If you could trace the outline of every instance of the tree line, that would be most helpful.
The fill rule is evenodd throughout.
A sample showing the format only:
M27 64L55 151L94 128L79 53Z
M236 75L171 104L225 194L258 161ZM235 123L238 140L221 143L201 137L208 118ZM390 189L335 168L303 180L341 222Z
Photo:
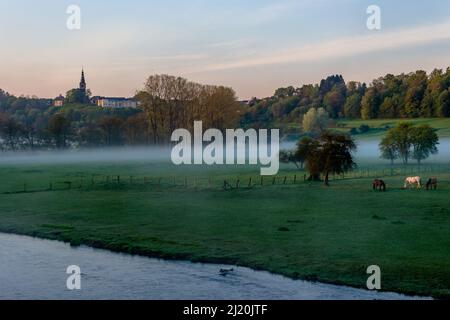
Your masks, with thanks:
M40 99L36 97L17 97L0 90L0 145L3 150L63 149L70 147L88 147L134 145L159 145L168 143L173 130L180 128L192 129L194 120L202 120L205 127L223 129L236 127L243 112L242 105L231 88L198 84L179 77L164 75L149 76L144 87L135 95L140 103L140 109L113 109L103 108L87 103L68 103L61 108L53 107L50 99Z
M390 129L380 143L379 147L381 152L381 157L388 160L393 164L396 159L400 159L405 164L407 164L411 158L416 160L420 166L422 161L426 159L431 155L438 153L439 138L434 129L427 125L414 126L406 122L398 124L395 128Z
M245 103L239 102L232 88L199 84L180 77L165 75L154 75L149 77L142 89L137 92L135 97L140 103L140 109L107 109L95 106L77 98L77 90L68 91L65 104L62 108L52 107L52 100L35 97L16 97L0 89L0 145L3 150L12 150L46 148L89 147L127 145L159 145L169 143L171 133L178 128L192 129L194 120L202 120L205 128L216 128L220 129L240 127L269 128L292 122L302 123L305 131L323 131L333 119L347 118L377 119L382 118L450 117L450 67L445 71L436 69L429 74L423 71L397 75L387 75L377 79L368 85L353 81L346 83L341 74L328 77L317 84L305 85L299 88L290 87L277 89L273 97L262 99L255 98Z
M243 126L253 127L257 126L266 127L273 124L302 121L304 116L312 109L323 108L328 114L330 118L337 119L343 118L348 119L380 119L432 117L450 117L450 67L445 70L435 69L429 74L421 70L406 74L395 75L389 74L374 80L369 84L352 81L346 83L342 75L334 75L322 80L319 84L309 84L296 88L292 86L285 88L280 88L276 90L273 96L263 99L253 98L248 103L248 108L241 122Z

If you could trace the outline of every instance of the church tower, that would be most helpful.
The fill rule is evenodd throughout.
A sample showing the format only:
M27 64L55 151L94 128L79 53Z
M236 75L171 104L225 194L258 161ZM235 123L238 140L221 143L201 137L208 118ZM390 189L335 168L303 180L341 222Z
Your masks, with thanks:
M85 79L84 70L83 68L82 70L80 83L79 85L79 89L84 92L86 92L86 88L87 88Z

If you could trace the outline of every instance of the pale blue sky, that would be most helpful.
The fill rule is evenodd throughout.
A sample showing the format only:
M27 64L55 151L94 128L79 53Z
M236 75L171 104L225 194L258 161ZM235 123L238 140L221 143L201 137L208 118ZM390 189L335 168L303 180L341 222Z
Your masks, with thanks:
M94 0L63 1L59 0L0 0L0 88L12 93L53 97L77 85L81 65L85 68L89 88L97 95L130 96L141 87L146 77L154 73L165 73L183 76L198 82L232 86L240 98L269 96L278 87L316 82L330 74L341 73L348 80L367 81L387 73L409 72L418 69L431 70L435 67L444 68L450 65L450 1L438 0L368 0L220 0L159 1L139 0L118 1ZM370 32L366 27L366 8L372 4L380 5L382 12L382 30ZM71 3L81 6L82 30L69 32L66 27L66 9Z

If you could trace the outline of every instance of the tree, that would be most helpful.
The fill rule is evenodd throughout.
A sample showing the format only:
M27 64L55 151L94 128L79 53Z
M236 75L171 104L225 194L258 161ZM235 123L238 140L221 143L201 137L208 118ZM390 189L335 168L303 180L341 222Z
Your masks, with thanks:
M448 90L444 90L439 96L438 98L437 109L437 115L440 117L450 117L450 93Z
M292 163L299 169L303 167L303 163L298 160L300 159L297 159L294 151L288 150L283 150L281 151L280 152L280 157L279 155L280 162L285 163Z
M370 87L366 92L362 99L361 104L361 118L364 120L374 119L378 117L378 99L376 90L374 87Z
M305 115L302 122L302 127L304 132L319 133L319 134L326 130L330 124L330 119L327 112L322 108L317 109L311 108Z
M350 96L347 99L344 106L344 117L352 119L356 119L361 117L361 96L359 93L355 93Z
M391 165L393 165L394 161L394 160L398 159L399 155L399 154L394 141L392 135L387 135L387 136L383 138L379 145L379 146L381 153L381 158L386 159L391 161Z
M151 131L155 144L158 144L170 142L170 137L173 131L178 128L185 128L192 131L194 121L203 121L204 128L213 128L222 129L235 127L238 123L243 113L241 104L237 100L235 93L231 88L220 86L213 86L203 85L189 81L183 78L166 75L152 75L147 80L143 89L136 96L139 101L147 117L147 122Z
M49 121L48 128L49 133L53 139L55 146L59 149L67 147L68 138L71 133L71 124L70 120L66 118L63 114L59 113L51 117Z
M321 170L325 177L324 182L325 186L329 186L329 174L343 174L353 169L357 166L353 160L352 152L356 150L356 144L352 138L346 135L330 133L331 132L325 132L320 138L321 145L318 154L318 160L322 167Z
M111 146L116 145L120 145L122 141L122 134L123 120L116 116L108 116L102 118L100 122L100 128L104 135L106 145Z
M14 151L18 148L19 140L21 135L23 131L23 127L21 125L17 120L10 116L6 114L0 114L0 133L2 137L7 148Z
M390 129L385 137L380 144L381 157L392 161L399 157L402 159L404 164L407 164L409 159L411 156L418 161L420 166L421 161L438 152L437 146L439 142L439 139L434 129L433 129L428 125L422 125L417 127L413 127L412 124L403 122L399 124L394 128Z
M306 167L310 174L310 180L317 180L321 173L324 177L324 184L329 187L329 178L330 174L341 174L352 170L356 165L353 159L352 152L356 150L356 145L353 139L346 135L338 134L329 132L325 132L317 139L311 139L306 145L308 146L307 150Z
M80 89L70 89L66 94L65 102L69 104L79 103L80 104L84 104L89 102L89 98L85 91Z
M314 139L307 137L303 137L297 144L295 151L280 151L280 161L284 163L293 163L298 169L302 169L304 166L304 164L308 157L311 151L314 150Z
M346 88L344 84L340 85L333 86L333 89L326 94L323 100L323 103L330 116L335 119L341 116L343 112L345 101L345 92Z
M403 122L398 124L395 128L390 129L387 134L388 139L392 142L394 147L398 153L399 156L402 160L404 164L408 164L409 159L411 155L411 150L412 142L411 138L412 124L410 123Z
M428 125L423 125L416 127L412 128L411 133L411 139L413 150L413 158L417 160L419 165L421 164L421 161L427 158L432 154L437 154L438 150L437 145L439 144L439 140L438 136L433 128Z
M416 118L421 116L422 111L420 107L426 91L428 78L425 71L417 71L409 76L407 81L408 87L405 97L405 111L407 116L411 118Z

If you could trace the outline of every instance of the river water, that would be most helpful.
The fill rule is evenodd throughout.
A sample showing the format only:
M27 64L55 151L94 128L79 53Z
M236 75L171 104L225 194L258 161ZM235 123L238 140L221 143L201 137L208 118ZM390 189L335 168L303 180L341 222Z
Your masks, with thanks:
M128 299L146 300L185 299L250 300L265 299L269 300L282 299L296 300L307 299L414 299L395 293L382 293L346 287L292 280L282 276L235 266L234 271L226 276L220 275L220 268L233 268L229 266L174 261L168 261L117 253L85 247L72 247L66 243L0 233L0 299L36 299L40 300L55 299L62 300L81 299L92 299L96 300L111 299L117 300ZM81 291L69 291L66 286L67 275L66 270L69 265L78 265L81 269Z

